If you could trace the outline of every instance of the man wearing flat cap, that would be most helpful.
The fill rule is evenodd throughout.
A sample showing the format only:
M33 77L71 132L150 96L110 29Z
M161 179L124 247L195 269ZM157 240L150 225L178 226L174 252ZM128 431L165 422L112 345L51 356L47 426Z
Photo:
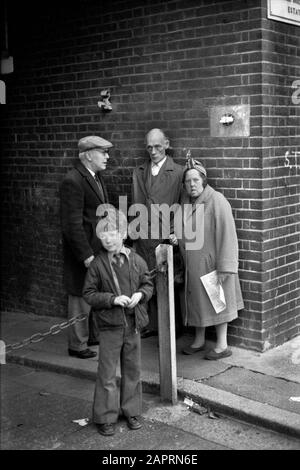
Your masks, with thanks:
M96 226L97 222L96 211L98 206L108 202L108 196L100 174L106 167L109 156L109 149L113 147L112 143L98 136L88 136L78 140L79 160L75 166L68 172L63 181L60 189L61 211L61 221L63 240L64 264L64 281L66 290L68 294L68 318L87 314L87 319L77 322L69 328L69 355L85 359L96 356L95 352L89 349L88 345L97 345L96 326L93 322L89 306L82 297L83 285L87 269L101 247L100 241L96 235Z

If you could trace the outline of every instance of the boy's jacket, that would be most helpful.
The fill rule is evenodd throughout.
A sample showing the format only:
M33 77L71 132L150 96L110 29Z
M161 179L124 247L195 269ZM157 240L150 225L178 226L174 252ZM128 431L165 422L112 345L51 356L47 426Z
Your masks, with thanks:
M102 249L98 255L91 264L86 275L83 291L83 297L88 304L92 306L96 314L98 326L102 329L114 327L122 327L126 326L126 322L125 311L123 307L112 304L112 299L119 295L117 288L113 279L112 269L108 257L108 252ZM138 303L134 309L136 330L140 330L148 324L147 303L151 297L153 292L153 283L150 276L146 262L137 254L130 250L128 261L129 263L129 272L131 289L132 293L139 292L143 294L142 300Z

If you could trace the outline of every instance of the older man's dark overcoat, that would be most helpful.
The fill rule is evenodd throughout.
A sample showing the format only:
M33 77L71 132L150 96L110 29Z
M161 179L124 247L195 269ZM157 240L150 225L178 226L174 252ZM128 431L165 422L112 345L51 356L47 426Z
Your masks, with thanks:
M84 265L84 260L98 253L101 247L101 242L97 237L95 232L97 221L96 210L99 205L108 202L107 192L99 174L98 176L102 184L103 192L102 195L95 180L92 175L82 163L78 162L66 175L60 187L61 213L61 222L63 238L64 268L64 281L66 290L69 295L82 296L82 292L85 276L87 271Z
M135 246L136 250L146 261L150 270L156 266L155 251L156 246L163 242L163 238L151 238L151 205L167 204L169 206L179 203L182 189L182 185L183 167L175 163L171 157L167 155L167 158L159 172L158 176L154 179L151 178L151 160L139 166L134 170L133 177L132 198L134 203L144 204L147 209L148 217L148 239L136 239ZM164 238L168 238L169 234L168 235Z

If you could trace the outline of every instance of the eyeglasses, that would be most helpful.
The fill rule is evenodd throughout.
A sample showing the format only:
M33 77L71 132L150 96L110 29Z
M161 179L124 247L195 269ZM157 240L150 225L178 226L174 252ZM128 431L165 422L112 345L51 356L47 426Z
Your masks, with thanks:
M147 147L147 151L150 152L152 152L153 148L156 151L161 152L163 150L163 146L161 145L156 145L152 146L148 145Z

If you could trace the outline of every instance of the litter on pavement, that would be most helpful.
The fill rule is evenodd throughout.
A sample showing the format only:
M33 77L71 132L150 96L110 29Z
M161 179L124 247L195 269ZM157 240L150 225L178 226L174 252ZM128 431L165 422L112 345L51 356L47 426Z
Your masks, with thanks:
M195 402L191 399L187 397L185 397L184 400L184 404L186 404L188 408L198 414L203 415L209 412L208 411L205 407L204 407Z
M89 420L89 418L82 418L84 419L73 420L71 421L79 425L80 426L86 426L88 424Z

